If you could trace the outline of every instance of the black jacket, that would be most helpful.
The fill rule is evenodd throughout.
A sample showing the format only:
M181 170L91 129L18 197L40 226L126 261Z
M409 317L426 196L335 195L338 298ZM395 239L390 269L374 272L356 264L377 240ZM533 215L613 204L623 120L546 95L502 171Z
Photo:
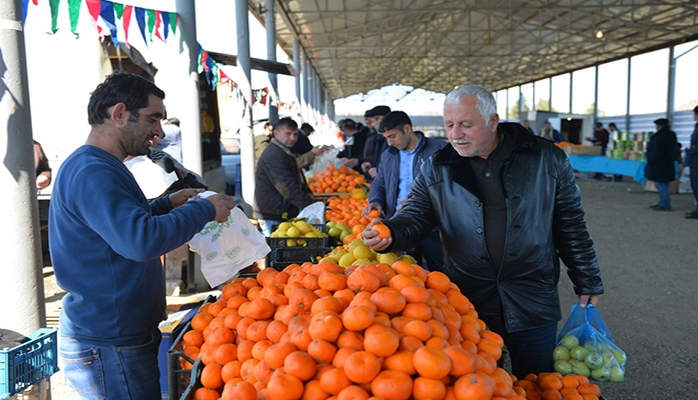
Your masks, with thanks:
M694 168L698 167L698 123L696 123L690 141L690 146L688 150L684 159L684 165L688 167L692 167Z
M255 172L255 188L253 206L254 218L281 221L283 213L288 213L288 218L296 217L301 209L316 201L313 196L300 171L292 152L273 138L260 157Z
M468 164L449 144L422 165L422 173L415 178L411 193L401 212L385 223L391 230L394 242L386 251L407 249L427 235L437 224L441 231L444 253L444 271L471 301L484 321L495 331L515 332L543 326L560 321L561 315L557 288L560 274L559 258L566 265L577 294L602 294L603 290L597 258L587 229L579 191L572 168L566 154L551 142L533 135L518 124L500 123L499 130L513 136L513 149L501 166L500 180L507 207L505 250L501 266L492 266L486 247L482 204Z
M678 144L676 134L666 126L658 131L651 137L646 149L647 163L645 171L645 177L649 180L657 182L670 182L676 179L676 172L675 163Z

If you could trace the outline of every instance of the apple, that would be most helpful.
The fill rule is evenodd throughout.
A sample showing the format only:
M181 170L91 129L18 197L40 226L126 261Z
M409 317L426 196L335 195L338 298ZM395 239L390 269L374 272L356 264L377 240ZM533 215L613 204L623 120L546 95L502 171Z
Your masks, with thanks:
M560 345L561 345L570 349L579 345L579 341L578 338L573 335L567 334L560 341Z
M569 362L572 366L572 373L579 375L585 376L586 377L590 377L591 373L589 369L584 362L580 361Z
M583 347L589 352L597 352L597 348L594 342L590 340L585 343L584 343Z
M572 373L573 368L567 360L558 360L554 362L553 366L555 370L556 371L563 375L566 375Z
M609 380L611 376L610 370L606 368L603 366L598 367L600 368L592 369L591 372L591 378L597 381L599 381L604 382Z
M604 364L605 367L610 369L611 367L619 365L619 363L618 362L610 351L605 351L601 353Z
M555 348L553 352L553 360L557 361L560 360L564 360L566 361L570 359L570 355L569 350L567 347L561 345L556 347Z
M575 346L570 349L570 358L577 360L582 361L584 360L587 354L587 350L584 347L580 346Z
M601 367L604 367L604 361L602 355L594 351L589 351L591 352L588 352L584 359L585 364L592 370L595 370Z
M616 365L610 368L610 381L615 382L620 382L624 380L624 369Z
M627 358L625 352L618 348L616 348L611 350L611 352L616 360L617 360L620 366L623 367L625 366Z

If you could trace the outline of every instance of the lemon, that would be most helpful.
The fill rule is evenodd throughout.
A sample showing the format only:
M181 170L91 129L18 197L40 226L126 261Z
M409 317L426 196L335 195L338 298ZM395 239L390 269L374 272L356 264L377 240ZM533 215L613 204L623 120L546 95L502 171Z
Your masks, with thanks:
M280 231L287 231L292 225L288 222L283 222L278 226L277 230Z
M340 235L342 232L339 228L335 227L331 227L328 231L328 235L335 238L340 237Z
M287 236L290 237L299 237L301 233L299 229L297 227L291 226L286 231Z
M358 245L353 249L352 254L354 255L355 259L366 259L371 260L369 259L373 258L373 253L370 248L366 246L361 242L359 240L359 245Z
M345 268L349 266L355 261L355 257L350 253L348 253L344 255L339 259L338 263L340 266Z
M353 252L358 246L365 246L361 240L354 240L346 246L346 250L349 252Z
M319 260L319 262L329 262L335 264L337 264L337 260L334 259L334 258L327 256L329 257L325 257Z
M335 259L333 260L339 261L341 258L343 256L349 253L346 250L339 248L334 250L330 253L329 257Z
M391 265L396 261L398 260L398 258L397 254L393 252L388 252L390 253L381 254L377 254L377 260L379 263Z
M361 265L365 263L369 263L372 261L366 258L362 258L354 261L351 265L355 265L357 266Z
M288 247L292 247L296 246L296 241L291 239L287 239L289 240L286 240L286 244Z
M311 231L312 231L313 227L305 221L295 221L294 226L299 230L301 234L305 234Z
M398 260L403 261L409 264L417 264L416 260L410 255L403 255L398 258Z

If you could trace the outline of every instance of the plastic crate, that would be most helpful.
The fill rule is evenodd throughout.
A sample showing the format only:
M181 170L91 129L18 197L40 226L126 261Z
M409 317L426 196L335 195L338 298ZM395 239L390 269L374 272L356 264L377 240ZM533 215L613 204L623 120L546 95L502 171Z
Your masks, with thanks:
M303 237L301 238L276 238L266 237L267 243L271 249L289 248L306 247L328 247L328 237L324 237L316 238L318 237L308 238Z
M51 376L58 371L57 340L57 328L40 328L26 342L13 348L0 350L0 398L4 399L15 395L33 384Z
M197 372L200 376L200 367L198 373L195 367L200 360L193 360L189 357L183 354L183 343L182 339L185 333L191 330L191 318L179 332L168 351L167 356L168 388L169 399L173 400L178 399L184 399L184 392L198 381L198 377ZM214 296L208 296L203 304L214 302L218 299ZM191 369L187 369L182 366L182 361L185 361L193 365ZM193 396L193 389L191 393Z
M308 261L316 262L318 256L323 256L331 251L331 248L326 246L312 247L307 246L305 247L288 247L272 248L271 252L266 257L265 267L271 267L280 270L291 264L297 263L301 264Z

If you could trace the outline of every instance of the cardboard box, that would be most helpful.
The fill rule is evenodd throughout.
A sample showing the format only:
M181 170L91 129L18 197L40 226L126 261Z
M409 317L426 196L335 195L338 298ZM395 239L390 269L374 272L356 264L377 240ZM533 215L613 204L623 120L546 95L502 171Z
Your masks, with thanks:
M564 151L568 154L575 155L601 155L601 146L593 146L579 145L577 146L566 146L562 147Z
M675 180L669 183L669 193L672 194L678 194L679 182L679 180ZM644 188L646 191L657 192L657 190L655 186L653 181L647 180L645 182Z

